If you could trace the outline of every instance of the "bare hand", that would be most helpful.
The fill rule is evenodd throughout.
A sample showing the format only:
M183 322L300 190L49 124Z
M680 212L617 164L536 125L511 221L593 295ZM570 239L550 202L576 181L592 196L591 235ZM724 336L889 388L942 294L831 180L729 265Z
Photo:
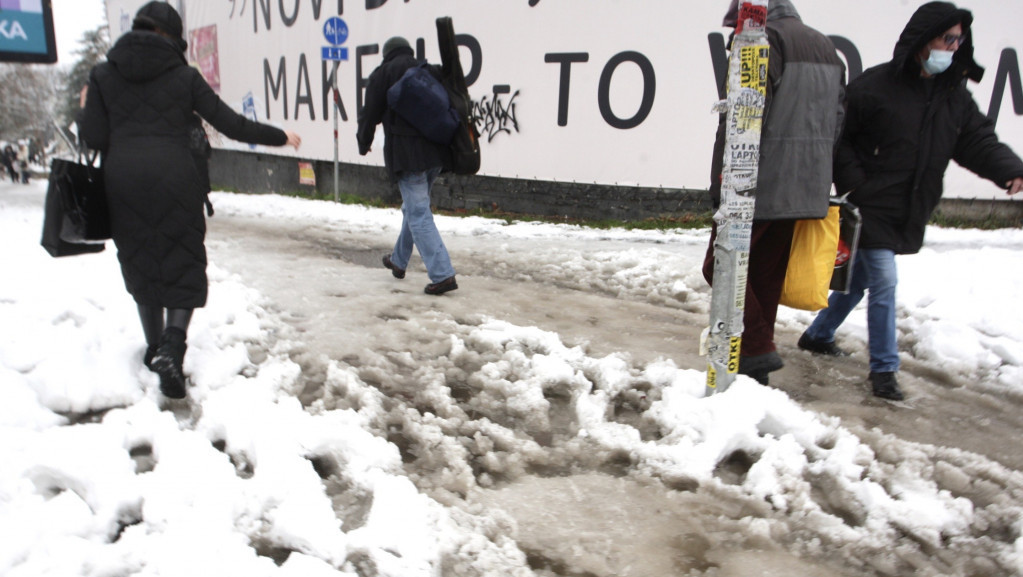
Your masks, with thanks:
M297 151L301 145L302 141L301 137L297 133L290 131L285 131L287 136L287 145L294 147Z
M88 85L84 85L80 92L80 107L83 108L85 107L88 89Z
M1017 193L1021 190L1023 190L1023 177L1017 177L1012 180L1007 182L1006 185L1008 189L1007 193L1010 195L1013 195Z

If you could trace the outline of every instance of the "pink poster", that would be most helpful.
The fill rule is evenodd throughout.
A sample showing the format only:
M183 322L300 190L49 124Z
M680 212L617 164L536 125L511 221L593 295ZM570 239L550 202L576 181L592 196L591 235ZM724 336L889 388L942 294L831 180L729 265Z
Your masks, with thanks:
M198 29L189 31L189 42L188 55L190 63L197 67L213 90L219 94L220 90L219 62L216 25L210 25Z

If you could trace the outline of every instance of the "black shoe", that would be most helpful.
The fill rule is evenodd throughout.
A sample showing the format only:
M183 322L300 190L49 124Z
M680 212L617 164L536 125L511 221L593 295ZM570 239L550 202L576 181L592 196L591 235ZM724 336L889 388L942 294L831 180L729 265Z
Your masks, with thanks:
M183 399L186 395L186 378L183 372L183 358L186 350L185 333L179 329L171 327L165 330L162 336L154 358L151 363L152 369L160 376L160 390L163 395L172 399Z
M389 255L385 255L382 259L383 265L387 268L391 270L393 276L398 279L402 279L405 277L406 273L405 269L397 268L392 262Z
M813 339L804 331L797 343L798 348L808 351L815 354L819 354L828 356L841 357L848 356L849 353L838 347L834 341L830 342L826 342Z
M458 286L454 275L448 278L439 282L426 285L424 292L427 294L436 295L440 295L449 291L456 290Z
M869 376L872 385L873 395L878 397L898 401L905 399L897 381L895 372L871 372Z
M784 362L775 350L771 352L759 355L747 356L740 356L740 360L738 373L755 379L761 384L765 385L769 384L769 373L775 371L779 370L784 367Z
M157 346L149 345L144 354L143 362L145 367L151 371L153 371L153 367L152 362L157 353Z

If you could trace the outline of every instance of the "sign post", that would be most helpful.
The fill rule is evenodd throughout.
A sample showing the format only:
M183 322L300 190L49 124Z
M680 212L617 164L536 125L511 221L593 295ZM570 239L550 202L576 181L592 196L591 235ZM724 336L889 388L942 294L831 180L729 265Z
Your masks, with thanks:
M708 362L706 396L726 390L735 379L739 368L751 233L754 214L759 158L760 141L766 94L769 48L766 32L767 0L743 0L740 7L736 32L732 45L727 75L726 124L720 206L714 216L717 232L714 244L714 262L710 325L704 336Z
M334 105L333 109L334 115L333 121L334 137L334 201L339 203L339 114L347 118L340 97L338 86L338 70L341 61L348 59L348 48L339 46L346 41L349 33L347 25L342 18L334 16L328 19L323 28L323 33L326 40L330 45L321 48L322 60L334 62L333 69L330 78L330 83L332 87Z

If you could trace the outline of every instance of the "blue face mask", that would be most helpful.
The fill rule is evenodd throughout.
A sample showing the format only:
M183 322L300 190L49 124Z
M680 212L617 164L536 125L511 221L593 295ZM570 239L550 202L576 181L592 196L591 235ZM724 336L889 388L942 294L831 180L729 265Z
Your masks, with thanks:
M937 75L947 70L952 63L954 52L946 50L931 50L928 58L921 64L924 71L931 75Z

